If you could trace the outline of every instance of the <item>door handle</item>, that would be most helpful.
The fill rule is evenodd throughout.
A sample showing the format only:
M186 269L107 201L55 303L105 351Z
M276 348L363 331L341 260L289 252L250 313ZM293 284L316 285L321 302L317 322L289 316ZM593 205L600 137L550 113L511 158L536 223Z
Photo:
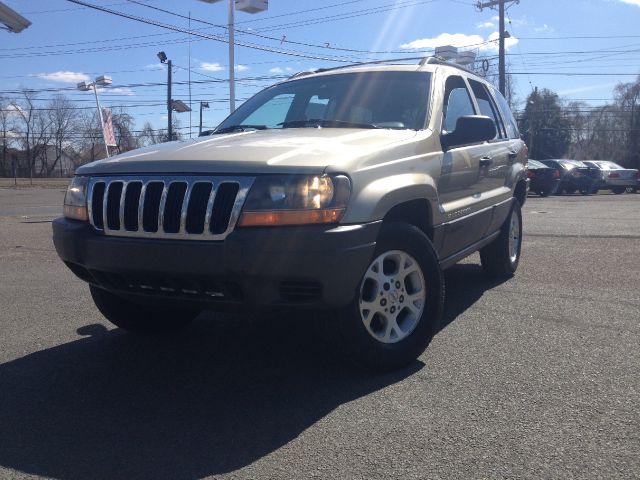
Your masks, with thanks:
M491 157L487 156L483 157L482 156L479 162L480 168L488 167L492 164L493 160Z

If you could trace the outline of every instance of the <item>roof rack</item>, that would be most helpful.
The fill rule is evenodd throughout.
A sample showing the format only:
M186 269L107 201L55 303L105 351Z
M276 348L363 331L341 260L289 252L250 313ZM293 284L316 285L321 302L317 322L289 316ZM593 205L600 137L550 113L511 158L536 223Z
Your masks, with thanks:
M422 66L431 64L444 65L459 69L475 75L476 73L458 64L448 61L442 57L432 56L426 57L409 57L361 62L333 67L310 70L298 72L288 78L291 79L312 74L333 71L342 69L367 65L386 64L419 60L418 66Z

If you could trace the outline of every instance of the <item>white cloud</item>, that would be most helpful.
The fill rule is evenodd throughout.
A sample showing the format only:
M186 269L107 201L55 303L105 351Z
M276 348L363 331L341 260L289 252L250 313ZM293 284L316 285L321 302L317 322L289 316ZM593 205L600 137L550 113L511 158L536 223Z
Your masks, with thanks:
M42 79L56 82L67 83L78 83L84 81L89 81L89 76L83 73L66 71L59 71L55 72L47 73L42 73L35 75Z
M151 63L153 64L148 64L143 67L144 69L149 70L160 70L164 69L164 68L163 64L159 63Z
M200 65L200 69L211 72L217 72L224 71L225 69L226 68L218 63L201 62Z
M134 92L131 88L127 87L115 87L117 88L112 88L107 90L108 92L113 93L120 93L124 95L131 96L135 96Z
M420 39L401 45L402 49L430 49L438 47L451 45L459 48L476 49L483 51L486 50L498 50L498 32L493 32L486 39L478 34L471 35L456 33L457 34L442 33L436 37ZM519 40L514 37L505 39L505 48L509 48L517 44Z
M286 72L291 72L294 70L293 69L289 67L285 67L284 69L280 67L274 67L269 70L270 73L277 74L282 74Z
M633 5L640 6L640 0L619 0L624 3Z
M24 111L19 105L13 104L9 104L6 108L7 112L8 111L7 115L9 116L11 115L15 115L23 113Z
M495 28L495 23L493 22L487 21L489 22L483 22L476 25L476 28L480 29L487 28Z
M239 64L235 66L235 71L238 72L243 72L249 70L249 67L244 65Z

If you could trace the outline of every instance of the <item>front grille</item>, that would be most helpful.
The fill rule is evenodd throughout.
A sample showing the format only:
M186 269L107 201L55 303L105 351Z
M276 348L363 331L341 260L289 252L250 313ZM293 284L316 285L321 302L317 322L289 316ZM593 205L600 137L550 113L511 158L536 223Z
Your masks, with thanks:
M254 181L254 177L230 177L128 176L126 177L93 177L90 182L88 203L90 221L93 226L107 235L133 237L144 237L201 240L222 240L234 229L249 188Z

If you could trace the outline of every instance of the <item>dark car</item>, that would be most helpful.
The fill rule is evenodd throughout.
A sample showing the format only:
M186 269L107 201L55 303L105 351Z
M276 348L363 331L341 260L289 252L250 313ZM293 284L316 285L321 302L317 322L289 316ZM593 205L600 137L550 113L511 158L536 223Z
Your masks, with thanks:
M591 167L580 161L564 159L550 159L539 161L545 165L557 169L560 174L560 181L556 193L560 195L564 193L572 194L578 191L584 195L597 192L601 188L603 188L603 181L599 169Z
M560 183L561 174L559 169L547 166L540 162L535 160L528 160L527 175L530 181L530 191L531 191L541 196L545 197L556 192Z

